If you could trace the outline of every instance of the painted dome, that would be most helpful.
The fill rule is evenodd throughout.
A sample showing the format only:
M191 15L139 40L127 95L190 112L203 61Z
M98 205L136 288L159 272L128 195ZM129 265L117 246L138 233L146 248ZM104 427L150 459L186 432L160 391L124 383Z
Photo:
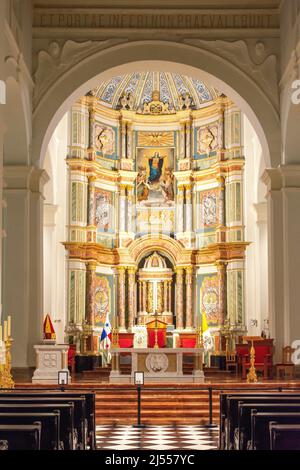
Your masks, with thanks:
M169 109L179 110L182 97L189 96L191 100L191 108L197 109L218 97L220 93L212 87L197 79L175 73L149 72L134 72L136 73L116 76L106 82L104 82L90 93L97 97L104 106L114 109L120 109L120 101L123 96L130 94L132 97L132 110L137 111L143 108L144 103L148 103L152 101L153 92L159 92L161 102L169 103Z
M166 263L165 259L156 252L155 252L151 255L145 260L144 269L168 269Z

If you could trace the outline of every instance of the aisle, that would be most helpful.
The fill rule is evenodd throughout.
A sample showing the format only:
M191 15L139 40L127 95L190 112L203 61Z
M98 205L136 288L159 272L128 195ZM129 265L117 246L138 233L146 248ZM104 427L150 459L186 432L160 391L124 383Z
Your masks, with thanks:
M96 426L97 449L126 450L148 449L159 450L169 450L173 449L188 450L217 450L218 446L218 428L214 428L210 429L200 425L187 426L149 426L140 429L131 426L121 425L105 425L101 426Z

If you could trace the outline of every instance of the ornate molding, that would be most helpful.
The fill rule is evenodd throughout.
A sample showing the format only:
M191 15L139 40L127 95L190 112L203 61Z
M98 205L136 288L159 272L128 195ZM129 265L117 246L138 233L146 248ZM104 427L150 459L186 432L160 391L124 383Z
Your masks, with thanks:
M35 86L33 100L34 108L36 108L46 91L63 75L69 72L70 73L73 67L100 50L114 45L120 42L120 40L113 39L105 40L90 40L82 42L69 39L60 41L53 40L48 46L43 49L38 49L36 52L36 59L37 63L34 75Z
M269 100L278 114L279 110L278 75L278 58L279 42L275 37L270 40L241 40L231 41L219 40L185 39L184 43L206 50L227 60L254 80L257 86L267 95Z

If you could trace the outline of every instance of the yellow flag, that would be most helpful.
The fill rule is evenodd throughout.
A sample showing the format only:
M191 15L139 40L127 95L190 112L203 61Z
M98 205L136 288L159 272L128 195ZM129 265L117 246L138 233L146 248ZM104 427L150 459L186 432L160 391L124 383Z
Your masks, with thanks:
M202 326L201 324L202 329L202 333L204 333L207 329L208 331L208 326L205 312L203 312L201 316L202 318Z

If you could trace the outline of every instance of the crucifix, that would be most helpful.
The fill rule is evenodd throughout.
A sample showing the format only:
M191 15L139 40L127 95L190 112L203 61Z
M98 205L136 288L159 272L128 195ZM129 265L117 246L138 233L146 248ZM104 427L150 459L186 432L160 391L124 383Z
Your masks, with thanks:
M158 332L157 328L158 324L157 326L158 316L158 312L159 311L155 310L154 319L155 317L155 341L154 348L159 348L158 341Z

